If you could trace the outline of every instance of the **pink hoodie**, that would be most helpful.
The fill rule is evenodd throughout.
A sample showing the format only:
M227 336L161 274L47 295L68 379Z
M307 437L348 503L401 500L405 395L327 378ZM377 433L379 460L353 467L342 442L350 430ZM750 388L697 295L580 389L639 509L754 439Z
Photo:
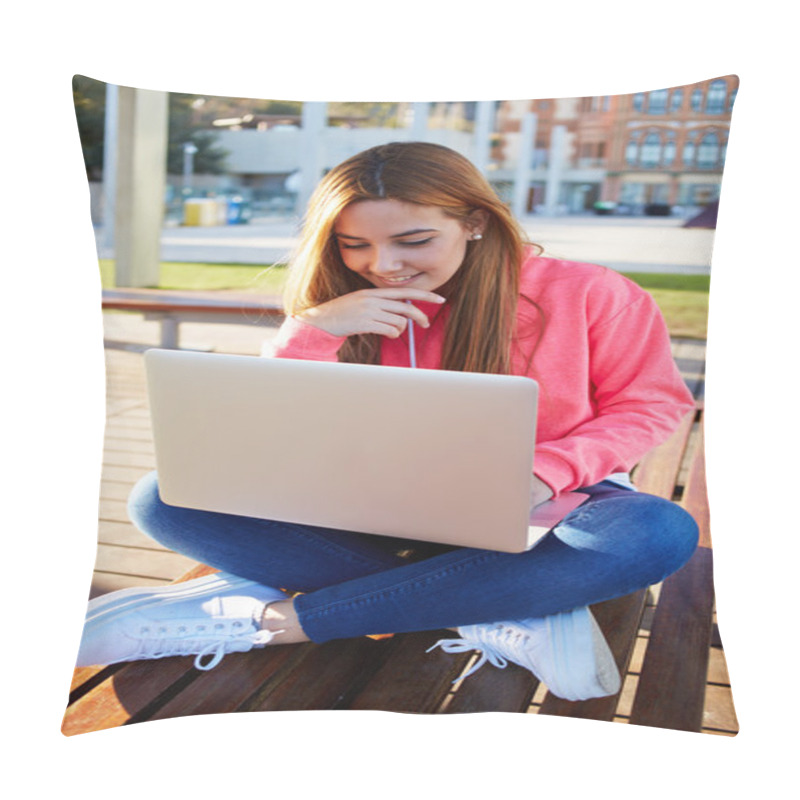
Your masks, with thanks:
M513 352L512 372L536 379L541 386L534 473L557 494L599 482L614 473L628 472L645 453L666 439L695 403L672 359L668 333L659 309L649 294L613 270L598 266L528 255L523 263L517 331ZM333 336L295 318L288 318L263 354L276 357L335 361L344 337ZM439 369L448 304L415 303L431 319L431 328L414 327L418 368ZM381 363L388 366L410 366L408 331L399 338L382 340ZM524 297L534 300L544 314L544 333L530 368L527 363L540 328L540 315Z

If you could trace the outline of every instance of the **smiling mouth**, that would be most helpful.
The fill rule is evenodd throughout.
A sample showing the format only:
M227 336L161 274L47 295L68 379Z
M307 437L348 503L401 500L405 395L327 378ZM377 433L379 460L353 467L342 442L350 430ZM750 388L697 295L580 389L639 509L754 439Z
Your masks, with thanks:
M389 283L397 284L401 284L409 281L417 277L423 273L416 273L412 275L401 276L395 277L386 277L380 278Z

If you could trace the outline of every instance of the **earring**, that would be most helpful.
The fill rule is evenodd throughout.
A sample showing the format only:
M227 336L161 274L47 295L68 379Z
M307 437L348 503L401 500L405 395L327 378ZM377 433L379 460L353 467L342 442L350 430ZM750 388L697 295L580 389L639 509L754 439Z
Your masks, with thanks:
M478 233L474 234L473 234L471 238L473 241L476 240L481 240L482 238L482 234Z

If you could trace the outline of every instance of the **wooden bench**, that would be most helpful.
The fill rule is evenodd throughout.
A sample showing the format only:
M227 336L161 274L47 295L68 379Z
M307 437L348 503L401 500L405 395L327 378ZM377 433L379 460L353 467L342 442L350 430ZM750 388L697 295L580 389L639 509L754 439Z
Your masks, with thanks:
M283 310L279 299L253 293L226 291L179 291L144 289L115 289L102 291L102 310L117 310L143 314L145 319L159 321L161 325L160 348L179 349L179 325L184 322L205 322L259 325L278 325L283 319Z
M637 640L647 642L643 665L633 688L629 680L617 696L582 702L568 702L539 691L538 681L527 671L512 664L502 671L487 665L464 681L452 683L473 661L475 654L451 655L426 649L448 633L437 631L315 644L305 643L228 655L217 668L207 672L194 670L192 656L76 669L62 731L71 735L150 720L237 711L363 709L421 713L456 713L486 711L526 712L610 721L616 719L634 724L690 731L701 730L714 608L702 430L703 405L698 405L668 442L649 454L637 467L633 478L641 490L679 501L698 521L701 531L700 546L689 563L659 586L597 605L592 609L605 633L622 674L626 674ZM659 593L652 622L643 619L648 597ZM200 565L180 580L189 579L213 571ZM649 638L641 634L649 626Z

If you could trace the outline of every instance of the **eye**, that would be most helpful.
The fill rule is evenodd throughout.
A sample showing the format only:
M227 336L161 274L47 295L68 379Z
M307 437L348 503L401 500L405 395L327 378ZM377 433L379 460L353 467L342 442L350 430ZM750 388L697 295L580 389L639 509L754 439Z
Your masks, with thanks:
M407 241L400 242L401 245L405 246L409 246L411 247L424 245L432 241L434 237L429 237L421 240Z
M363 249L369 246L367 243L352 244L348 244L340 241L339 245L341 249L346 250Z

